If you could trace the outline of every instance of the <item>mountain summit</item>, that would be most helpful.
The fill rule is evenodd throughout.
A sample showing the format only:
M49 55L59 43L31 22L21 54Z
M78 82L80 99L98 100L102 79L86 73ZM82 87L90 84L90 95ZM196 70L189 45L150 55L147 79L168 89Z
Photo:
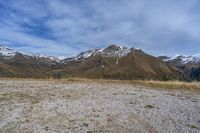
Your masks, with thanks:
M143 53L143 51L139 49L135 48L130 48L118 45L111 45L107 47L102 49L92 49L81 53L75 56L65 59L65 61L80 61L88 59L88 58L93 56L100 55L103 57L121 57L126 56L132 52Z
M6 57L10 57L16 55L18 52L7 47L2 45L0 45L0 56L4 57L2 56Z
M156 57L147 54L140 49L135 48L131 48L115 45L111 45L107 47L102 49L97 49L89 50L71 58L68 58L62 61L65 65L66 66L62 68L63 75L67 77L76 76L76 77L95 78L101 78L122 79L152 79L163 80L178 79L182 79L186 78L186 77L182 71L164 62L160 59Z

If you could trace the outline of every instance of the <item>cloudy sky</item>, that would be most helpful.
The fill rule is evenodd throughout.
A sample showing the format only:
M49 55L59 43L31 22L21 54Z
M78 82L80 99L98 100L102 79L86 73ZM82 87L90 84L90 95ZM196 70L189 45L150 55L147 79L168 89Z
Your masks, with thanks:
M73 55L85 50L93 48L102 48L107 46L110 44L119 44L130 47L135 47L140 48L150 54L157 55L161 55L165 54L169 55L182 54L187 54L187 55L200 53L200 0L0 0L0 43L24 52L39 53L43 53L51 55L61 55L68 56Z

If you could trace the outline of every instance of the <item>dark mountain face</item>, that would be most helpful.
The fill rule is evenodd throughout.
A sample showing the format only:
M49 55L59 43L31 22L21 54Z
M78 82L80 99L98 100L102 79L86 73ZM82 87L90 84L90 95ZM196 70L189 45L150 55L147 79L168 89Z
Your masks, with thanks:
M2 52L0 60L0 77L21 77L44 78L49 78L55 74L57 78L58 77L72 77L95 78L115 79L130 80L138 79L157 80L183 80L187 79L187 77L182 70L176 67L161 60L162 59L147 54L140 49L130 48L113 45L103 49L97 49L89 50L78 55L77 56L58 61L45 57L34 56L14 51L10 49ZM198 72L193 70L194 75L198 77Z
M197 67L193 68L195 67L189 69L192 69L190 71L190 75L191 79L200 81L200 66Z

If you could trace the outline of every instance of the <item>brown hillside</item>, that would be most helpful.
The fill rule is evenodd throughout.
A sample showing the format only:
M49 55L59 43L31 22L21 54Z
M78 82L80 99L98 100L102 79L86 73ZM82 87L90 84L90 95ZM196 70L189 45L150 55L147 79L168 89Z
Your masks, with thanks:
M136 79L147 79L168 80L180 80L184 79L184 73L179 70L167 64L158 58L149 55L139 50L135 50L127 55L128 56L118 57L105 57L101 55L96 55L89 58L88 59L81 62L77 65L67 65L63 72L65 77L69 77L73 76L91 78L101 78L122 79L127 79L131 80Z

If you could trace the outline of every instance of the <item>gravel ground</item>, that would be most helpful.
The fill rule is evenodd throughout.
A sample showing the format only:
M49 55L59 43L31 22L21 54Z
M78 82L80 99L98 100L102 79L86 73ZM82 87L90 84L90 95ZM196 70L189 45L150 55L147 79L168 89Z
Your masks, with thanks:
M187 91L182 89L176 90L153 89L126 84L120 84L97 82L93 83L73 82L66 82L66 83L51 81L23 80L0 80L0 132L18 132L23 133L36 132L63 132L98 133L102 132L115 133L119 133L123 132L128 133L136 132L143 133L200 133L200 92Z

